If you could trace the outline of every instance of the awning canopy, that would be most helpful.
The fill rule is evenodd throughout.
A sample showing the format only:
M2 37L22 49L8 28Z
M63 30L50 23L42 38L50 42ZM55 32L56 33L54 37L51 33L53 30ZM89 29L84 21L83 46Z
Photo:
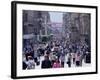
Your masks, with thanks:
M32 34L25 34L24 36L23 34L23 39L30 39L34 37L34 35Z

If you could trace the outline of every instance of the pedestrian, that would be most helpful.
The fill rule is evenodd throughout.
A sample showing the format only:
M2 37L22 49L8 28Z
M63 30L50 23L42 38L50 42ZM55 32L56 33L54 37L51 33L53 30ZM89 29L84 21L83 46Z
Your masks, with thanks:
M48 56L44 56L44 60L42 62L41 68L44 68L42 69L47 68L51 68L52 67L51 62L52 61L50 61Z
M59 59L57 58L52 67L55 68L61 68L61 65Z
M76 55L75 59L76 61L76 66L79 67L80 65L80 55L79 51Z
M28 56L28 61L26 62L27 66L27 69L35 69L35 63L33 58L31 57L33 56Z
M60 58L61 60L61 67L64 67L65 57L65 53L62 51Z
M75 53L76 52L72 53L73 63L74 65L75 63Z
M55 61L57 56L53 54L55 53L51 52L49 56L50 58L50 60L52 64L53 65Z
M31 56L31 52L26 51L28 52L26 53L25 54L26 59L28 62L28 56Z
M71 61L72 57L70 52L68 55L68 60L67 61L68 67L71 67Z
M82 66L82 63L84 58L83 51L80 51L80 66Z
M40 47L39 45L39 49L38 47L37 52L39 56L44 55L44 50L41 45Z
M87 63L91 63L91 56L89 52L88 51L86 52L85 61Z
M23 61L23 69L24 71L27 67L27 63L26 65L25 61Z

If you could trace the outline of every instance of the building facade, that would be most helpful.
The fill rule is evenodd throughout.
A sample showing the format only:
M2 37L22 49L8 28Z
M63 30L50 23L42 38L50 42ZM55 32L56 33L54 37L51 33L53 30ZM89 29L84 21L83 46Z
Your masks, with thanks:
M49 23L50 21L50 16L48 12L46 11L39 11L27 10L23 10L23 38L26 39L31 39L29 38L35 39L32 41L36 41L40 40L40 36L48 35L49 27L50 25L46 23Z
M84 42L86 39L88 43L89 41L90 43L90 32L91 34L90 29L91 29L90 26L90 21L91 19L90 14L84 13L73 13L67 12L69 13L63 13L63 27L64 35L69 42L80 42L78 41Z

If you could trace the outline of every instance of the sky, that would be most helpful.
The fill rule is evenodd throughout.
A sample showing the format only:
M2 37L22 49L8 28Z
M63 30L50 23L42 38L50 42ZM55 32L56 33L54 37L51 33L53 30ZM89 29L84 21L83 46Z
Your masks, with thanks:
M51 22L58 22L59 23L60 22L61 24L63 16L61 15L64 13L60 12L50 12L49 11L50 15Z

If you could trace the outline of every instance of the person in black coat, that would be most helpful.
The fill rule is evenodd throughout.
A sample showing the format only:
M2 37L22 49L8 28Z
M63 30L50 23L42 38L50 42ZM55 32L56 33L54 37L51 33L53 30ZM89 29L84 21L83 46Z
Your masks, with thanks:
M24 71L27 67L27 64L23 61L23 69Z
M48 56L43 57L45 58L42 62L41 68L51 68L52 67L51 62L52 61L50 61Z

